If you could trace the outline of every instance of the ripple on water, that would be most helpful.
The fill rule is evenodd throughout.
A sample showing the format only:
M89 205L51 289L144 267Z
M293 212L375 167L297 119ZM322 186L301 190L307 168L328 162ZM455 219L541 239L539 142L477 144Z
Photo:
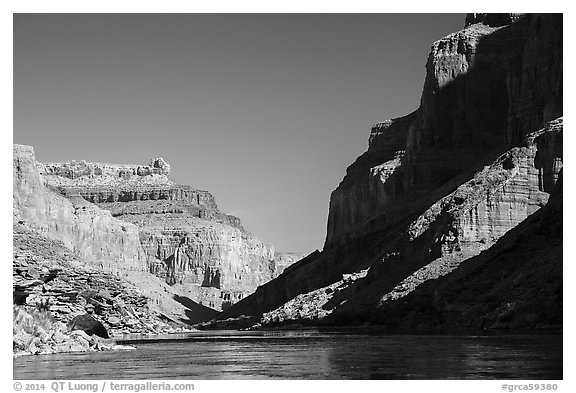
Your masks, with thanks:
M311 331L251 332L201 332L173 337L179 340L150 341L137 344L138 350L126 351L25 356L14 360L14 379L277 379L562 379L562 335L470 336L426 336L369 334L345 332L323 333Z

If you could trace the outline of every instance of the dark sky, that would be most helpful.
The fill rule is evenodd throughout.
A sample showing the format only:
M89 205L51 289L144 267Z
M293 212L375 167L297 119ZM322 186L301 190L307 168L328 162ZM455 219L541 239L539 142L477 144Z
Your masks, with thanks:
M222 211L240 216L247 230L281 250L309 252L324 245L330 192L338 186L347 168L366 148L371 125L385 119L405 115L418 107L424 79L426 59L432 42L463 27L464 14L18 14L14 15L14 143L34 145L38 161L84 160L99 162L145 164L153 157L162 157L171 163L173 179L180 183L212 191Z

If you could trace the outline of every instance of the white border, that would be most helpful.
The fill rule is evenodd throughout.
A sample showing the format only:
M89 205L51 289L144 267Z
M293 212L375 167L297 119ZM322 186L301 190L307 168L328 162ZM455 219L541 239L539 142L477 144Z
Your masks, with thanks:
M430 1L394 2L356 1L352 2L296 0L280 4L269 1L226 1L208 2L186 1L113 1L109 0L93 1L3 1L0 21L2 49L2 99L1 103L3 130L0 134L2 167L9 173L12 139L12 13L191 13L266 13L270 12L311 13L392 13L417 12L425 13L478 11L501 12L519 11L526 12L564 12L564 62L565 120L565 151L569 153L574 144L571 123L572 93L574 89L572 40L574 29L572 6L569 1L485 1L475 4L458 1ZM492 392L501 391L502 381L377 381L361 382L325 381L303 381L277 382L247 381L195 381L197 391L211 390L245 392L264 391L269 392L272 388L284 391L298 389L320 391L327 389L334 392L345 391L355 388L370 390L394 389L422 391L463 392ZM573 356L574 341L569 333L574 332L574 319L571 307L574 296L572 280L574 276L573 258L574 254L571 225L576 219L571 202L575 183L571 155L567 153L565 160L565 220L567 229L564 256L565 297L564 301L564 381L558 381L561 391L574 391ZM12 349L9 345L11 309L10 273L12 233L10 219L12 194L7 191L0 194L2 201L2 243L3 261L2 310L6 323L2 324L2 383L3 391L12 391ZM6 175L5 184L13 184Z

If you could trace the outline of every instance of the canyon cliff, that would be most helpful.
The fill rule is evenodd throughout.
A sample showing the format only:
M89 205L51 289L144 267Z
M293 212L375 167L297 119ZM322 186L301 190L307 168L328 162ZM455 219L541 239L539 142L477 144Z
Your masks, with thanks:
M83 200L85 204L95 206L108 213L127 228L135 228L143 255L144 269L165 281L182 297L215 310L226 308L254 291L260 285L272 279L282 271L284 258L270 245L262 242L244 229L239 218L220 212L213 197L209 192L178 184L170 178L170 165L160 158L151 159L150 165L118 165L80 162L52 163L39 164L40 171L48 187L69 198Z
M113 335L134 332L164 331L171 328L163 322L170 321L177 323L187 320L187 308L174 299L175 295L169 286L147 272L146 255L140 243L138 228L134 225L114 218L110 213L88 202L77 194L64 196L49 187L42 173L42 166L36 160L33 148L29 146L13 145L13 270L14 304L43 309L58 321L66 323L75 316L86 312L88 306L108 304L95 309L103 312L98 316ZM148 324L134 322L136 311L142 316L148 315L162 326L158 329L138 329ZM130 288L133 294L122 300L124 288ZM108 294L106 301L98 294L102 291ZM106 315L113 316L109 324Z
M390 310L390 304L410 295L409 300L431 295L419 287L457 273L472 282L475 278L468 261L484 265L482 278L498 277L502 264L493 261L506 241L501 239L529 218L540 217L541 223L552 223L544 216L557 213L558 207L544 210L560 176L562 163L562 15L468 14L464 29L434 42L428 57L424 85L419 108L411 114L374 125L370 133L368 150L347 169L345 177L330 197L326 242L323 249L306 257L219 316L215 326L276 326L280 324L351 324L376 323L407 329ZM469 328L502 327L495 316L504 304L520 304L535 288L537 279L526 283L517 278L515 282L517 298L501 289L493 292L492 309L481 311L488 315L485 320L467 318ZM555 296L561 283L561 224L550 231L552 238L560 230L560 241L551 243L545 236L534 236L534 240L555 247L539 263L549 266L546 285L552 285ZM535 316L515 322L515 328L530 328L561 322L561 306L547 317ZM507 267L511 278L538 269L536 259L526 266L516 262ZM543 300L530 303L530 310L537 310L537 304L549 304ZM448 328L449 323L439 322L434 328ZM408 307L394 307L404 313L412 312ZM532 225L524 224L527 234ZM471 305L462 300L464 309Z
M113 337L128 333L149 333L170 332L183 326L213 318L219 311L251 293L261 284L275 277L299 258L300 254L276 253L273 247L260 241L243 228L238 218L220 212L212 195L208 192L177 184L169 176L171 167L162 159L152 159L149 165L116 165L84 162L50 163L37 163L32 146L13 145L13 197L14 247L13 272L14 304L28 308L15 311L15 315L37 315L39 310L46 313L55 323L69 323L75 317L90 312ZM18 337L18 351L25 351L35 339L38 353L49 353L62 343L39 342L39 337ZM28 335L36 332L35 328L30 330ZM70 345L80 348L76 342Z

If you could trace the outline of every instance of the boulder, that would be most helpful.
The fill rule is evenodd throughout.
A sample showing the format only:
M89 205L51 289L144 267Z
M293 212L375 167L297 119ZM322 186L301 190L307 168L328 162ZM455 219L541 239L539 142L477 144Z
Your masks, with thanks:
M109 324L114 326L118 326L122 324L122 320L118 317L113 315L108 318L108 322Z
M104 326L98 321L89 314L85 314L74 317L68 325L69 331L80 330L84 332L89 335L96 335L103 338L109 338L108 332Z
M61 332L57 330L52 334L51 338L54 343L58 344L62 343L66 340L66 336Z

